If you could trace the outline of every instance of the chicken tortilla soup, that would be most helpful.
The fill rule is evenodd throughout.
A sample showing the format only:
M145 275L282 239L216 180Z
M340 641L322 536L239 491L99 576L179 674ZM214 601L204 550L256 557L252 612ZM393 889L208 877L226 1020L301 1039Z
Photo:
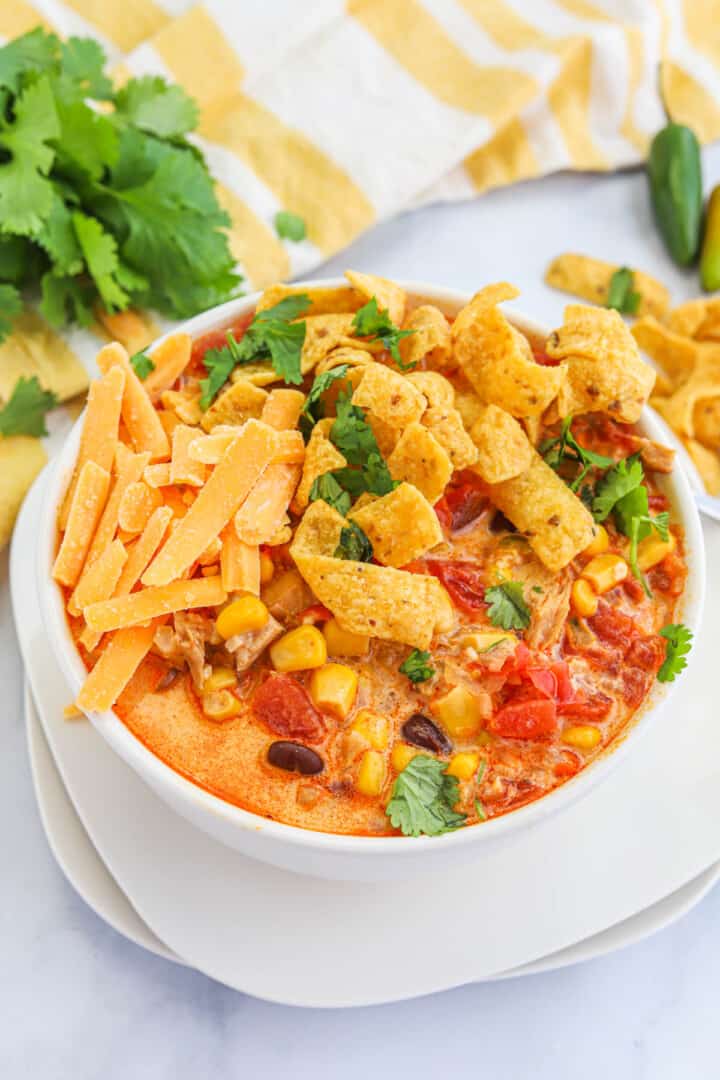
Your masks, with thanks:
M111 710L166 765L220 798L265 817L308 829L356 835L435 835L482 823L540 798L584 769L624 734L657 679L670 682L685 665L691 634L676 618L686 578L683 535L662 484L673 468L673 452L635 429L655 379L619 313L574 303L547 341L528 340L498 306L518 293L504 282L483 287L454 318L384 278L349 271L347 287L271 287L253 311L230 326L195 339L176 332L147 355L108 344L98 355L101 377L91 388L75 469L60 509L54 579L63 589L70 628L89 674L76 703L85 714Z

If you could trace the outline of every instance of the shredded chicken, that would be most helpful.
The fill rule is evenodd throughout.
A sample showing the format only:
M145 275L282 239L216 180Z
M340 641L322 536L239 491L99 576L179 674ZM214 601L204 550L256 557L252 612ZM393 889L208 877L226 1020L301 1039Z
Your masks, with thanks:
M228 639L225 643L225 647L233 657L238 674L245 672L261 654L267 646L283 632L283 626L271 614L265 626L258 630L236 635Z
M531 610L531 621L525 640L528 647L536 649L545 649L556 643L561 637L569 610L571 583L570 575L567 570L556 575L547 570L537 558L533 557L516 567L512 576L523 582L525 599Z
M641 460L644 466L648 470L667 474L672 472L675 455L675 450L641 436L634 436L633 440L635 444L636 450L640 451Z
M154 639L155 648L162 656L177 666L186 666L190 672L194 684L200 691L211 670L205 655L206 645L215 645L220 643L213 621L199 614L192 612L176 612L173 618L173 627L166 625L157 629Z
M278 619L285 622L312 604L314 600L311 590L297 570L291 569L286 571L272 581L263 592L263 599L272 615Z

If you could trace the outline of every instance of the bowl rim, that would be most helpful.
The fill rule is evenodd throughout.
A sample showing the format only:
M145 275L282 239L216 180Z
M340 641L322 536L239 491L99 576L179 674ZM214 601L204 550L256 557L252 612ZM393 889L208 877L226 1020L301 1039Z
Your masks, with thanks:
M664 709L680 682L655 685L626 728L599 758L568 780L532 802L473 827L463 828L435 837L364 836L331 833L292 825L257 814L211 793L164 762L126 727L113 710L86 714L103 739L158 793L171 788L173 806L182 801L244 833L249 831L294 847L346 855L397 857L427 849L435 852L477 844L489 844L509 834L517 833L565 809L610 775L651 726L650 718ZM72 694L76 696L87 674L68 627L62 591L50 574L56 548L56 522L60 500L70 480L78 450L85 409L72 428L50 471L40 522L36 554L36 570L41 613L50 638L50 644L69 683ZM688 479L682 469L677 467L665 482L675 510L684 529L688 576L679 614L695 634L700 626L705 592L705 555L702 528ZM205 311L157 338L147 350L151 354L168 336L179 331L194 337L227 326L232 320L254 308L263 291L258 291ZM470 293L424 282L399 280L398 284L410 295L455 311L469 301ZM548 328L510 307L508 317L522 332L546 338ZM662 439L667 431L647 406L639 425L651 437ZM292 282L291 288L351 287L344 277Z

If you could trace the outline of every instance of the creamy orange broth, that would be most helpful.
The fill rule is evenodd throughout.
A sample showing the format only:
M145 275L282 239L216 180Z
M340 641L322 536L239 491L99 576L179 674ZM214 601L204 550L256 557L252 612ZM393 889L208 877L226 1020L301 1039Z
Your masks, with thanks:
M240 715L219 723L205 716L191 676L152 651L115 704L115 711L131 732L171 768L219 797L265 817L314 830L361 835L396 834L384 812L397 772L390 762L394 745L408 741L401 730L411 715L421 714L442 730L432 706L451 686L464 685L485 692L489 711L482 728L466 738L456 737L437 755L446 762L461 751L477 752L484 771L481 778L460 779L458 808L471 824L509 811L542 796L587 766L622 734L648 692L664 655L664 640L656 632L672 620L685 577L681 530L673 526L677 549L647 574L654 594L649 599L632 576L602 596L597 614L586 619L567 611L569 589L591 557L581 554L561 574L551 574L492 504L487 486L470 469L457 474L435 509L443 526L443 542L405 569L440 576L455 604L457 624L450 634L437 634L429 648L436 678L414 685L398 669L409 653L408 647L372 639L367 657L327 657L358 672L357 699L343 721L321 716L324 733L309 740L271 728L253 712L253 697L272 671L267 651L240 677L233 692L242 705ZM521 582L532 613L530 627L517 633L517 649L479 654L461 643L464 630L494 631L481 596L500 576ZM358 711L370 707L389 721L385 782L377 798L358 793L356 782L359 760L367 747L351 730ZM540 698L553 684L558 718L553 731L525 738L492 729L506 706ZM618 459L633 451L633 428L599 417L578 422L574 430L585 446ZM269 764L268 747L283 738L306 743L323 759L323 772L302 776ZM589 725L601 733L597 746L583 750L563 742L563 732L574 724ZM321 627L328 614L308 596L303 608L282 619L286 630L310 619ZM275 579L293 566L286 546L265 549L275 564ZM668 506L653 472L646 468L647 485L654 512ZM233 665L221 643L208 644L205 658L213 665ZM611 552L627 554L628 541L607 521ZM190 378L201 372L202 340L197 343ZM294 672L289 678L306 689L311 673ZM572 700L561 701L564 684L571 687ZM220 344L218 333L207 336L206 345ZM457 387L463 377L444 372ZM77 636L83 622L70 620Z

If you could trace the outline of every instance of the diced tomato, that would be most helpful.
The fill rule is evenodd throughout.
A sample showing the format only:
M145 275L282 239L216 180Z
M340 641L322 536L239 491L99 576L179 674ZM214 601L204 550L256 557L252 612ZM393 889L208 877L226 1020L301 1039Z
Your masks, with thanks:
M648 691L653 680L653 676L637 667L623 667L621 674L622 680L622 690L623 698L628 706L635 708L640 704Z
M658 671L665 659L667 642L661 635L652 634L644 637L636 638L630 645L625 658L627 664L654 673Z
M539 698L511 702L505 705L489 719L487 726L492 733L509 738L534 740L548 737L555 733L557 725L557 713L555 701L545 698Z
M488 506L488 494L485 484L477 474L469 470L464 470L455 476L446 490L442 500L445 506L441 512L445 518L449 518L449 524L445 524L441 517L441 523L452 532L458 532L473 523Z
M628 597L635 602L637 602L642 599L644 592L642 585L638 579L631 576L627 576L622 583L622 588Z
M518 671L523 673L529 662L531 657L531 653L525 642L519 641L516 647L514 656L511 660Z
M531 683L540 693L549 698L555 699L557 694L557 680L553 672L549 668L535 667L527 667L526 674Z
M652 494L649 494L648 499L649 508L652 513L655 514L668 510L670 505L667 496L661 493L656 493Z
M292 738L315 742L321 741L325 734L325 726L322 715L317 711L304 687L290 675L272 673L260 686L253 697L252 706L255 716L275 733L285 738Z
M634 620L605 601L601 599L596 614L588 619L589 626L601 640L613 643L626 643L636 633Z
M315 603L299 613L297 617L300 623L307 624L313 624L320 622L328 621L332 617L332 613L321 603Z
M555 776L559 778L566 778L575 774L581 768L581 762L577 755L567 750L563 750L560 755L559 759L554 767Z
M469 562L455 561L427 560L426 567L431 574L439 579L447 590L456 606L468 612L477 612L486 608L484 597L487 586L484 575L479 567Z
M558 703L558 712L559 716L589 719L600 719L606 715L612 704L612 699L600 692L589 694L583 690L577 690L572 700Z
M569 668L567 662L563 660L555 661L550 667L555 677L557 684L556 699L559 704L563 704L571 701L575 695L575 691L571 681Z
M447 532L451 531L452 515L445 496L442 496L434 505L434 510L442 528Z
M655 567L649 573L649 581L652 589L664 592L671 596L678 596L683 592L686 574L686 567L677 552L671 552Z

